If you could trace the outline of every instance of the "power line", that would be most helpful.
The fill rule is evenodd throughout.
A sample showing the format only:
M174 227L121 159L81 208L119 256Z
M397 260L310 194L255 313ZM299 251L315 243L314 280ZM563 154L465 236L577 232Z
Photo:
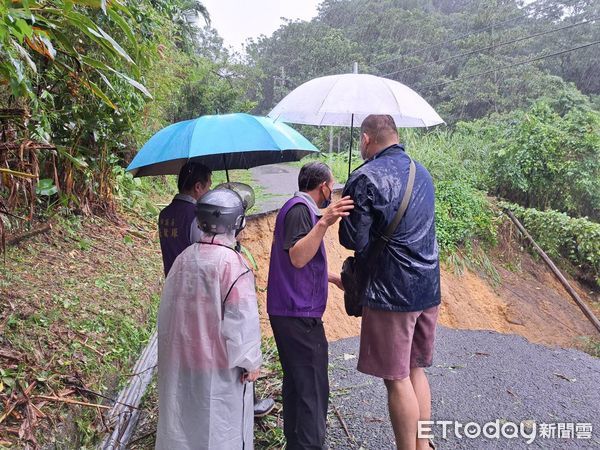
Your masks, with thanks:
M440 41L434 44L414 50L408 53L374 64L373 67L377 67L384 64L402 59L402 58L416 54L427 50L445 45L465 38L474 35L493 29L501 25L526 18L529 16L520 15L503 21L494 23L486 27L463 34L449 40ZM538 11L538 13L554 8L557 5L552 5ZM541 2L543 0L538 0L537 2L527 5L522 9L530 8L536 4ZM565 6L577 0L571 0L563 5Z
M436 47L434 46L426 47L422 49L414 51L406 55L396 58L378 63L374 65L374 67L399 59L404 56L406 56L423 51L431 47ZM359 13L353 13L357 16L360 16L368 9L369 5L368 1L365 2ZM335 68L326 72L322 76L326 76L334 74L339 73L339 70ZM452 40L442 42L445 43L452 42L461 38L469 35L471 33L467 33ZM519 16L506 21L506 23L523 17L524 16ZM477 0L474 0L469 6L477 5ZM531 4L524 7L525 8L529 8L535 4ZM496 24L497 25L503 24L505 22L501 22ZM486 31L483 29L478 31L481 32ZM543 11L550 8L545 8L541 11ZM494 24L489 27L493 28ZM543 0L538 0L539 3ZM472 33L476 34L477 32ZM576 1L572 0L570 1Z
M495 44L452 55L442 59L434 61L430 61L392 72L387 73L380 76L385 77L402 73L419 68L435 64L438 64L449 61L453 59L493 49L514 43L545 35L579 26L588 24L596 20L600 19L600 17L595 17L585 21L572 24L550 30L548 30Z
M444 82L432 83L419 86L420 89L450 84L483 75L507 69L534 62L551 57L557 56L584 48L599 44L600 44L600 40L599 40L569 49L533 58L525 60L512 64L492 69L477 73L464 76L456 79L450 80Z

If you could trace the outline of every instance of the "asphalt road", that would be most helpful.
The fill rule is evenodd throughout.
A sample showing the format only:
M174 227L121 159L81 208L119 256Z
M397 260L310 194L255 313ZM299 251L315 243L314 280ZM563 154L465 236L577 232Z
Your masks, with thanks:
M263 187L265 195L261 198L257 200L256 213L262 213L280 209L283 204L298 190L298 180L299 168L288 164L275 164L271 165L260 166L250 169L251 174L256 183ZM344 186L340 184L336 184L334 188L339 190Z
M257 183L263 187L265 195L264 198L258 200L256 205L257 213L267 212L279 209L293 194L297 189L297 183L299 168L286 164L271 165L261 166L250 169L252 176Z
M457 421L464 425L472 421L483 427L486 423L498 421L501 436L503 425L507 435L515 434L508 422L523 423L525 435L532 437L535 429L538 434L529 446L519 431L516 438L485 438L482 430L478 438L466 438L462 429L455 435L455 423L448 425L446 437L443 437L443 425L433 425L434 441L438 449L470 449L575 448L600 449L600 360L580 351L550 348L529 343L523 337L486 331L453 330L438 326L434 366L427 369L432 390L433 420ZM356 372L358 338L350 338L330 343L330 380L332 395L328 425L328 442L330 448L394 449L394 438L388 416L385 389L381 380ZM592 424L591 439L583 439L586 431L573 425L573 438L559 437L558 428L563 424ZM543 429L551 430L553 423L555 428L555 438L541 437ZM495 424L486 429L488 435L495 435ZM469 434L478 433L475 424L468 427ZM336 410L345 422L348 432L344 430ZM571 425L564 425L565 433L569 434Z

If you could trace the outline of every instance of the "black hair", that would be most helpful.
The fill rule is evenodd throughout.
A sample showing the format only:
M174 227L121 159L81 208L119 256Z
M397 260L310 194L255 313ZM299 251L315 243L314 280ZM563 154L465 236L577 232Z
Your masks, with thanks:
M330 181L332 178L332 173L329 167L325 164L321 162L311 162L304 165L301 169L298 178L298 187L300 192L307 192L313 190L322 183Z
M180 170L178 178L178 189L180 193L191 190L198 181L203 185L207 183L212 172L207 166L201 163L193 162L188 161L188 162L184 164Z

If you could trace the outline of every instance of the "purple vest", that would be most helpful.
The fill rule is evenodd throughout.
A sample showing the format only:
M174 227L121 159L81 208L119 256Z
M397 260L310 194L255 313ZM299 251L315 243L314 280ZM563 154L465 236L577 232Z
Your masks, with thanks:
M288 253L284 248L284 223L287 212L296 204L303 203L309 208L313 221L313 227L318 219L304 198L294 197L286 202L278 214L276 220L271 255L267 291L267 311L269 315L278 316L307 317L321 317L325 310L328 293L328 277L326 253L324 243L322 242L315 256L301 269L295 268L292 264Z
M162 210L159 216L159 235L165 275L166 276L175 260L180 253L193 243L190 240L190 233L191 225L195 217L195 204L184 200L175 198L166 208Z

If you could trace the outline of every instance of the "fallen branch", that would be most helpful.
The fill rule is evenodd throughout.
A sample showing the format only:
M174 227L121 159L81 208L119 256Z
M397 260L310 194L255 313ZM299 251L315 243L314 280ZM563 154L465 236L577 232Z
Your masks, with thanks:
M17 403L13 403L1 417L0 415L0 423L2 423L12 412L17 405Z
M155 429L154 429L133 440L129 442L128 447L130 447L134 444L143 440L148 437L152 436L152 435L156 434L157 430Z
M92 351L102 358L104 358L106 355L97 349L91 346L85 342L81 341L79 341L84 347Z
M354 437L350 432L343 417L335 405L332 402L332 406L336 415L342 426L347 436L351 442L352 446L353 449L356 444L356 441Z
M6 240L6 245L14 245L24 240L34 236L40 234L50 231L52 227L49 223L35 229L12 236L8 237Z
M94 395L95 396L100 397L113 403L114 404L120 404L127 407L134 409L139 409L139 410L143 409L133 405L132 405L121 402L113 398L104 395L86 388L77 388L78 391Z
M157 369L157 364L150 366L141 371L136 373L126 374L122 375L125 377L133 377L141 375L147 372L147 371L154 370L156 367Z
M27 178L34 179L38 178L38 175L36 174L27 173L4 168L0 168L0 173L4 173L10 175L23 178Z
M58 402L83 406L90 407L95 407L108 410L112 408L105 405L96 404L85 402L80 401L67 398L55 397L41 395L37 395L31 398L34 399L41 399L49 401Z
M5 150L20 150L24 144L28 149L39 150L56 150L56 146L37 142L29 141L22 144L17 142L6 143L0 142L0 149Z
M149 239L148 235L140 231L129 229L128 228L127 233L137 237L146 241Z
M19 362L21 362L23 358L23 355L19 353L15 352L8 352L10 351L4 349L0 349L0 358L3 358Z

